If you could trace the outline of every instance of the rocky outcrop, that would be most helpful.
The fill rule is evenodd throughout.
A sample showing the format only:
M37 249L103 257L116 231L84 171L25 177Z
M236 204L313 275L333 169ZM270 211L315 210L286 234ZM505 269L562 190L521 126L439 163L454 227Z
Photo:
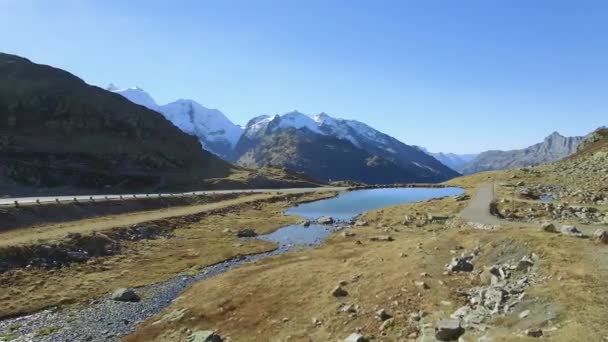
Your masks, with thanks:
M585 137L565 137L556 132L545 138L543 142L533 145L524 149L505 151L494 150L481 153L462 168L462 174L470 174L484 171L499 170L541 165L559 160L574 154L577 150L578 145Z

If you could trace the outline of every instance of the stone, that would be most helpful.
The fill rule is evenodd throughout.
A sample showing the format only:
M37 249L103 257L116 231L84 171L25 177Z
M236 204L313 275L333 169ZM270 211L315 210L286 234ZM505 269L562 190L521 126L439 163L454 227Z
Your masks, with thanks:
M394 241L394 240L391 236L385 235L378 235L380 236L375 236L370 238L370 241Z
M548 222L541 224L541 230L547 232L553 233L557 233L557 230L554 224Z
M386 309L379 309L376 313L375 317L379 320L382 321L388 320L388 319L392 318L392 316L388 314L385 310Z
M356 220L354 224L354 226L366 226L369 224L365 221L361 220Z
M222 342L222 338L213 331L209 330L200 330L192 333L187 337L187 342Z
M602 229L598 229L594 231L592 237L592 241L596 243L607 244L608 244L608 231Z
M440 341L453 341L458 340L459 337L464 333L464 329L461 325L461 321L456 319L447 319L443 320L440 320L437 325L435 329L435 338Z
M430 287L426 282L422 281L415 281L414 284L418 287L422 288L422 289L426 290L430 289Z
M257 236L257 234L254 230L249 228L245 228L238 231L237 234L238 237L253 237Z
M534 261L530 258L526 256L525 256L517 263L516 268L516 270L522 271L526 271L531 267L534 265Z
M336 286L331 292L331 294L335 297L344 297L348 295L348 292L345 290L340 286Z
M354 232L349 231L345 231L340 234L344 237L352 237L356 235Z
M406 225L407 225L413 222L412 221L412 220L410 216L409 215L405 215L404 218L403 223L401 224Z
M564 235L581 238L586 236L579 230L579 229L572 225L563 225L560 229L560 233Z
M322 216L317 219L317 223L327 225L332 224L334 223L334 219L332 217L326 216Z
M472 256L469 256L465 257L459 257L453 258L451 262L446 266L446 270L449 272L469 272L473 271L474 267L474 266L471 261L472 260Z
M301 222L300 221L300 225L304 226L305 227L309 227L311 223L309 220L305 220Z
M431 222L441 222L445 221L450 218L449 217L448 215L435 213L428 213L427 216L428 221Z
M135 291L134 289L130 288L120 288L116 290L112 294L111 298L116 301L131 302L136 302L140 301L140 297L139 296Z
M543 330L541 329L529 329L524 333L529 337L533 337L538 338L543 336Z
M525 310L519 313L521 314L518 315L520 319L523 319L529 316L530 312L530 310Z
M386 320L384 320L379 329L380 331L384 331L393 326L394 324L394 318L390 318Z
M352 334L347 337L347 338L342 341L344 342L365 342L369 341L362 335L358 333L352 333Z

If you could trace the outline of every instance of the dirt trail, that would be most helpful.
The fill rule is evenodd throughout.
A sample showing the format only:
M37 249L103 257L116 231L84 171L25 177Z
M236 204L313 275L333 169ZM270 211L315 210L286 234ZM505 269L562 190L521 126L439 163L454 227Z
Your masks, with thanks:
M37 227L13 230L2 233L0 233L0 247L6 246L27 244L39 240L51 240L65 237L69 233L89 233L93 231L100 231L116 227L130 225L155 220L189 215L202 212L231 206L252 201L274 197L279 195L273 194L254 194L241 197L235 199L222 201L214 203L168 208L164 209L105 216L65 223L46 225Z
M490 204L494 199L494 183L484 183L478 187L476 194L467 207L461 212L460 217L472 222L480 223L486 225L495 225L504 224L504 222L490 213Z

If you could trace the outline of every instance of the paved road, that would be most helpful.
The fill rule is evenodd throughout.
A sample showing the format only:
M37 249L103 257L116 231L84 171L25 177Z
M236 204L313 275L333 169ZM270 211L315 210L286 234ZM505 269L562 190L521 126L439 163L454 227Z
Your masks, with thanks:
M480 223L486 225L498 225L505 222L494 216L490 212L490 204L495 198L494 187L494 183L484 183L478 187L477 192L467 207L460 213L460 217L472 222Z
M48 203L57 202L70 202L75 200L80 201L102 201L128 199L144 198L149 197L176 197L198 195L237 193L265 193L270 192L293 193L309 192L328 191L339 191L347 189L343 187L318 187L316 188L299 188L277 189L246 189L228 190L198 191L179 193L144 194L98 195L55 196L33 197L5 198L0 198L0 206L10 206L15 205L15 200L20 204Z

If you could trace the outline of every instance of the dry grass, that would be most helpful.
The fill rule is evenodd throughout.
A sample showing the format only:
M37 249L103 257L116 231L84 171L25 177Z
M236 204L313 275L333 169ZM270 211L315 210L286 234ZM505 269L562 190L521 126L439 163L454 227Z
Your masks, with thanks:
M497 326L486 333L497 341L534 340L523 336L524 329L531 327L558 328L544 333L554 341L598 341L608 334L605 324L608 310L605 291L608 279L608 247L594 245L588 241L541 232L535 227L515 223L493 231L476 230L465 226L454 229L442 224L419 225L402 225L404 216L422 216L429 212L456 215L466 203L449 198L380 209L361 216L369 226L352 228L355 237L345 237L336 232L322 247L290 253L249 264L195 285L188 290L167 309L142 324L126 341L184 341L189 330L213 329L235 341L333 341L342 339L359 328L366 335L385 341L403 340L416 329L408 322L407 314L421 309L429 314L425 321L432 323L451 314L464 300L455 293L458 288L474 286L480 283L475 275L443 275L444 266L461 248L468 249L481 246L481 253L476 262L477 269L533 252L541 256L539 271L544 280L529 291L521 305L531 308L532 313L528 321L523 321L513 315L498 317L494 322ZM513 171L485 173L453 180L449 184L465 187L470 193L479 184L489 180L510 181ZM394 326L383 332L378 331L381 323L373 316L377 308L383 308L396 317ZM361 306L359 314L353 317L338 311L339 303L351 303ZM340 281L347 281L348 296L338 299L329 294ZM188 310L182 319L170 323L162 319L164 315L179 309ZM391 235L395 242L373 242L368 239L377 235ZM470 330L465 335L465 340L475 340L484 334ZM422 290L413 283L420 280L427 282L431 289ZM553 311L556 316L547 322L548 310ZM322 321L320 326L313 325L313 318ZM422 271L428 273L428 277L421 276Z
M285 225L297 222L299 218L291 216L283 216L281 212L294 203L283 201L261 205L250 205L236 213L207 216L198 222L176 229L174 238L141 241L127 243L120 255L92 260L86 264L77 264L61 269L48 271L36 269L11 272L0 275L0 317L14 314L30 312L52 305L83 302L88 299L95 298L119 287L135 287L153 283L167 279L182 271L195 270L239 255L255 253L273 249L274 245L267 242L254 240L242 241L236 237L236 231L241 228L255 227L258 233L263 234ZM333 193L314 193L298 199L302 201L333 196ZM120 225L131 221L133 214L126 219L114 221L114 225ZM81 227L83 231L88 231L89 227ZM222 232L228 227L232 232ZM223 205L235 205L231 202Z

